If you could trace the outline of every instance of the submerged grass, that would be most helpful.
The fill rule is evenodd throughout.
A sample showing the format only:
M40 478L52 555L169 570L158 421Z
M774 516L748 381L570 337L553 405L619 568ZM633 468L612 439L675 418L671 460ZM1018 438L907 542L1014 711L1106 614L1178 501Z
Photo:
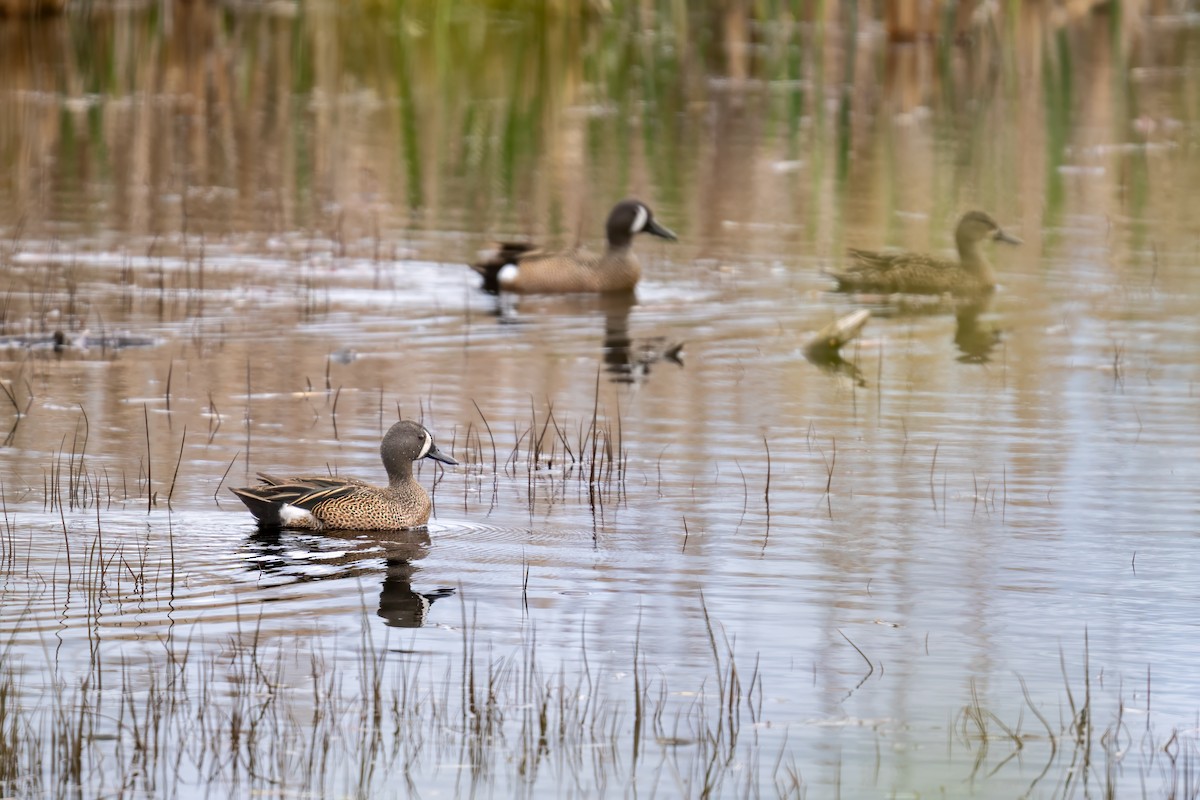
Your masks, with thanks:
M787 751L760 753L767 741L742 734L744 717L757 724L762 712L762 690L756 667L745 690L732 648L709 619L713 677L680 693L650 669L635 643L632 674L617 682L591 665L597 654L582 635L577 656L557 665L545 663L534 631L507 653L487 643L464 602L459 654L428 656L375 640L366 617L356 642L314 636L270 641L251 620L214 653L175 638L139 656L126 655L73 676L47 651L45 675L7 653L0 665L0 793L15 797L76 794L177 796L198 789L223 795L390 796L400 784L468 796L484 791L510 796L571 787L586 794L656 787L677 796L803 796L803 784L794 768L782 768ZM774 737L775 747L786 748L786 737Z
M1141 708L1119 686L1115 696L1097 698L1091 675L1087 634L1085 630L1082 660L1082 687L1072 681L1065 656L1060 652L1065 709L1070 715L1055 726L1034 701L1023 677L1017 677L1024 700L1036 723L1027 731L1022 708L1008 723L981 700L976 680L971 680L969 701L961 708L954 725L955 740L969 750L972 762L968 782L986 788L987 781L1012 771L1029 776L1020 797L1119 797L1132 796L1194 799L1200 796L1200 739L1195 728L1173 728L1164 736L1153 729L1149 669ZM1136 731L1125 718L1131 708L1144 718L1144 731ZM1107 715L1107 721L1097 720L1102 713ZM1032 765L1031 769L1022 769L1025 761Z
M605 507L621 502L625 497L628 468L628 453L624 445L619 407L612 418L605 414L600 403L600 385L598 376L591 417L574 422L558 418L553 403L548 400L543 411L531 403L528 424L513 422L512 444L502 462L493 426L477 402L474 407L482 423L482 431L470 423L460 439L457 427L450 432L451 450L467 471L480 479L464 482L464 506L472 493L481 501L486 483L481 477L490 474L491 508L497 503L501 477L524 479L528 507L531 516L538 502L552 504L566 499L568 486L575 485L579 501L586 501L594 515L602 513Z
M577 651L558 660L545 656L533 624L518 642L501 645L488 639L470 603L462 603L460 630L441 640L445 651L432 653L420 639L443 635L435 629L417 633L403 646L377 633L366 613L358 632L279 637L264 632L262 617L242 618L220 647L198 646L192 632L172 631L162 643L69 668L53 652L0 641L0 795L7 797L216 794L223 796L394 796L398 789L464 796L659 795L683 797L803 797L829 779L806 776L801 765L822 763L804 754L831 734L821 722L784 721L755 659L748 671L701 595L699 602L711 658L708 668L683 684L649 663L639 623L627 654L595 648L582 628ZM1070 713L1055 725L1019 682L1035 724L1030 728L1019 711L1013 721L987 707L974 681L953 729L954 740L969 752L963 779L981 795L1034 797L1121 796L1196 798L1200 791L1195 730L1155 731L1146 698L1144 731L1134 730L1125 715L1132 702L1119 690L1097 697L1084 652L1082 686L1064 670L1064 687L1055 700ZM842 736L879 740L880 731L851 725ZM910 763L906 780L916 789L923 779Z
M388 796L403 784L412 793L433 786L452 794L655 794L692 797L806 796L812 786L828 787L807 751L821 743L824 720L797 720L768 694L757 658L750 669L699 594L707 662L679 676L669 665L653 665L638 624L625 653L597 649L582 632L576 653L546 657L528 605L529 567L523 563L523 639L494 643L464 602L459 630L429 646L445 629L424 630L404 649L379 641L365 620L359 637L262 634L260 619L228 636L221 647L191 645L194 634L167 629L161 646L149 637L106 647L97 620L124 604L175 595L174 553L169 564L104 536L101 513L116 494L90 464L87 415L81 414L72 437L64 437L47 479L47 507L62 518L68 590L85 599L89 661L60 666L52 647L13 643L23 626L10 612L3 615L10 639L0 642L0 796L26 797L80 793L176 795L199 791L233 795L305 793L320 796ZM1082 679L1072 680L1064 660L1059 722L1021 688L1036 725L1004 708L990 708L974 685L952 732L970 755L953 763L978 790L1021 783L1025 796L1121 795L1129 787L1147 785L1144 796L1197 798L1197 735L1189 729L1130 731L1124 696L1093 685L1085 640ZM543 503L576 486L579 504L596 510L622 499L627 470L619 411L610 419L600 406L598 388L591 414L578 421L563 419L549 402L514 427L512 451L502 462L504 432L478 409L481 422L451 433L452 451L477 474L492 473L493 497L503 475L513 487L525 480ZM25 538L5 507L0 540L0 600L7 609L22 599L7 583L30 563L18 554ZM854 684L830 718L873 691L861 687L884 666L845 637L866 664L865 674L840 674ZM839 463L835 438L826 456L812 430L826 500L849 473ZM934 445L930 464L913 461L932 493L935 513L947 505L944 473L939 504L934 487L940 449ZM160 476L179 472L187 427L157 471ZM94 511L94 537L80 537L68 511ZM869 728L842 734L879 747L880 732ZM772 500L768 454L762 504ZM148 465L137 486L151 497ZM746 515L748 483L738 464ZM63 586L57 573L44 583Z

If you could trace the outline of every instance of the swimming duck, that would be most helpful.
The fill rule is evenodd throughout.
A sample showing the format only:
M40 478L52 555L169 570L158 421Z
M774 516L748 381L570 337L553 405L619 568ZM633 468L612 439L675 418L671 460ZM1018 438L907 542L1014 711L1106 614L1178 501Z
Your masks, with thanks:
M260 485L232 490L263 526L320 530L397 530L425 525L430 516L431 502L426 492L413 477L412 466L414 461L429 458L451 465L459 463L438 450L429 431L414 420L402 420L395 423L383 437L380 452L389 480L387 487L376 487L358 479L329 476L308 476L280 478L259 472Z
M981 211L970 211L961 218L954 233L960 260L939 259L925 254L880 252L854 249L848 250L853 264L844 271L828 273L839 283L838 289L844 291L928 294L973 294L989 291L995 286L995 276L981 246L988 239L1014 244L1022 244L1020 239L1006 232L987 214Z
M632 238L639 233L647 233L673 241L678 240L674 233L657 222L648 206L639 201L630 199L616 204L610 213L606 225L607 247L603 254L595 255L579 248L557 251L544 251L530 243L514 242L500 242L495 251L482 261L470 266L484 278L483 287L488 292L541 293L610 292L632 291L641 276L641 267L632 249Z

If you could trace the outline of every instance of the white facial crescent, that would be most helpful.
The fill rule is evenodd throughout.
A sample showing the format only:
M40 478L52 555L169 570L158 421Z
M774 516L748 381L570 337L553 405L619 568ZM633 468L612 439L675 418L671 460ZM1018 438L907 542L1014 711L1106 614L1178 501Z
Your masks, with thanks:
M648 209L642 205L638 205L637 212L633 223L629 231L635 234L643 231L645 226L648 221L649 217Z

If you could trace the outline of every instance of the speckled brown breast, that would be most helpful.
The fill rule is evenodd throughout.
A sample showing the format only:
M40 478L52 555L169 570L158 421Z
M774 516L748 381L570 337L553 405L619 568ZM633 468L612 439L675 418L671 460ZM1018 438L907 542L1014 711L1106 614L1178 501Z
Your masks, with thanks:
M427 523L431 512L431 502L425 490L418 484L414 483L382 489L373 487L356 486L341 494L318 500L310 505L305 505L313 516L329 529L351 529L394 530L419 526Z

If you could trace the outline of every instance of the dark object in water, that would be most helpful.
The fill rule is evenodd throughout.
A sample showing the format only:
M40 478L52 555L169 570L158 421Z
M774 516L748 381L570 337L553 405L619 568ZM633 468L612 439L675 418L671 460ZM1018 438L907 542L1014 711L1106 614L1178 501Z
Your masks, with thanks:
M804 353L807 360L826 371L848 375L862 386L861 372L856 365L843 359L840 352L842 347L859 336L870 317L870 312L864 308L841 317L824 327L813 336L804 347Z
M158 345L162 340L151 337L134 335L126 333L95 335L86 330L73 334L68 334L59 329L50 334L20 334L0 336L0 348L26 348L35 349L52 348L56 353L69 349L122 349L134 347L148 347Z
M813 336L805 346L806 357L813 361L827 360L840 357L840 349L846 344L858 337L870 317L870 312L865 309L860 309L837 319L824 327Z

